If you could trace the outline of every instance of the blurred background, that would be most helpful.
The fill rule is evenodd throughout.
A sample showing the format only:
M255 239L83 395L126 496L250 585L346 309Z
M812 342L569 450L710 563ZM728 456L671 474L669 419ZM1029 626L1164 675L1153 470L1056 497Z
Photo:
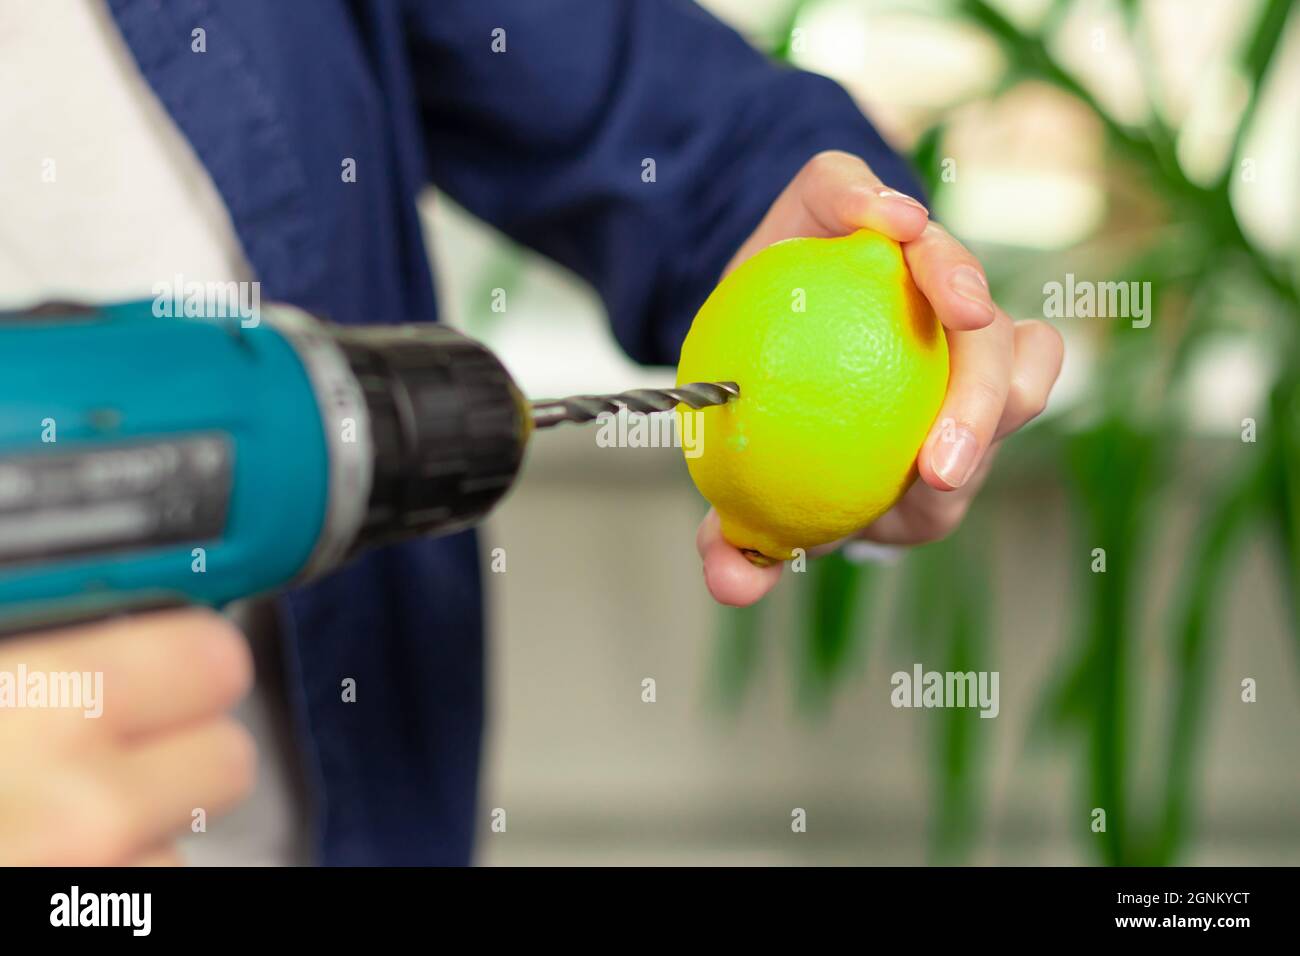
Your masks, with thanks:
M1147 329L1121 319L1055 318L1067 342L1066 367L1047 414L1002 451L991 483L958 535L885 564L826 558L785 579L763 606L739 612L713 606L704 589L692 540L704 509L676 449L599 449L592 430L562 430L537 443L517 489L484 534L484 550L504 548L505 573L489 573L491 714L479 857L483 863L709 863L1300 864L1300 440L1300 14L1289 0L709 0L704 5L774 56L840 81L925 180L935 215L981 256L999 301L1014 318L1044 317L1044 283L1076 279L1150 281L1155 307ZM532 397L672 383L673 370L636 367L617 350L591 289L434 195L424 204L446 311L453 322L493 345ZM929 670L999 670L1001 712L893 709L889 675L919 663ZM506 832L491 831L493 808L506 810ZM806 811L807 833L791 832L795 808ZM642 702L644 679L655 680L655 702ZM1093 831L1096 807L1106 809L1106 831Z

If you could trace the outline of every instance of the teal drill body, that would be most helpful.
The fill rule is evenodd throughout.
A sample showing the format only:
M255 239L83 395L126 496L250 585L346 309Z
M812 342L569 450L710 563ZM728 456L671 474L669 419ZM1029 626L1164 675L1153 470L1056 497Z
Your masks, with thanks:
M27 313L0 313L0 632L112 614L118 610L191 603L219 606L328 571L362 547L408 536L453 531L480 519L507 490L518 468L529 429L525 403L502 366L483 347L440 325L337 328L285 307L268 307L261 319L163 316L148 300L97 307L48 305Z
M130 606L191 602L215 605L282 585L303 570L321 531L329 491L326 441L313 387L293 346L268 322L244 329L238 319L156 317L148 301L65 315L7 317L0 325L0 615L41 620ZM50 479L85 484L37 505L30 501ZM216 512L189 516L196 533L185 534L186 510Z

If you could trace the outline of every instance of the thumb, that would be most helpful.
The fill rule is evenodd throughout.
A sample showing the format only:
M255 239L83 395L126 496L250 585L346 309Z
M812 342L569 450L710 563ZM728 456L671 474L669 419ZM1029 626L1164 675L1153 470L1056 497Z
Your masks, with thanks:
M764 596L775 586L781 575L783 563L761 568L754 565L736 548L724 540L717 511L711 508L698 529L696 544L703 563L703 572L706 586L714 599L723 605L741 607L752 605Z

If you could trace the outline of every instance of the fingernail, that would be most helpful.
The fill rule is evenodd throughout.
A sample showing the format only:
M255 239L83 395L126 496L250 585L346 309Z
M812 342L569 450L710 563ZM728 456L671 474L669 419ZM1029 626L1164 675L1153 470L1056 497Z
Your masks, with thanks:
M981 272L969 266L961 266L954 270L950 276L949 283L952 289L964 298L979 305L992 314L993 308L987 281Z
M928 213L928 211L924 205L914 198L906 194L891 189L887 187L877 187L874 194L879 198L887 201L894 202L910 206Z
M960 488L968 481L977 463L979 449L977 437L968 427L941 427L939 438L933 445L930 455L931 467L938 477L952 488Z

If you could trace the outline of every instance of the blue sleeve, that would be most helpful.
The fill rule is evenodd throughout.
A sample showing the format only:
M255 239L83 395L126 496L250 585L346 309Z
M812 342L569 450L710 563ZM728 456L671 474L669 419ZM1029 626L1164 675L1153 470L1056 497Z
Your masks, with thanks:
M688 324L729 260L797 170L819 150L840 149L862 156L887 184L918 196L918 186L903 161L891 151L842 89L826 78L778 66L748 45L740 36L688 0L446 0L436 3L414 1L406 8L432 181L470 211L586 278L602 296L620 345L638 362L675 364ZM647 159L654 161L654 180L644 174Z

